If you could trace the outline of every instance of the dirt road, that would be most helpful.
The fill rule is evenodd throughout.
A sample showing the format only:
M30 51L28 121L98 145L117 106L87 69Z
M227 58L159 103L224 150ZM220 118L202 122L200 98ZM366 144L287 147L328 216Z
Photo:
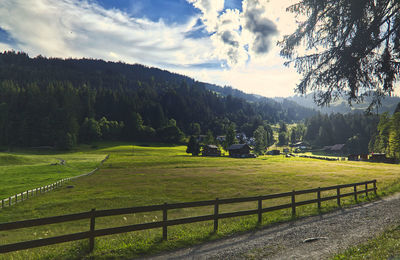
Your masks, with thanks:
M372 202L354 206L318 216L310 217L287 223L280 224L228 238L203 244L197 246L147 258L148 259L326 259L339 252L353 245L364 242L369 238L376 236L384 230L394 225L400 224L400 193L395 195Z

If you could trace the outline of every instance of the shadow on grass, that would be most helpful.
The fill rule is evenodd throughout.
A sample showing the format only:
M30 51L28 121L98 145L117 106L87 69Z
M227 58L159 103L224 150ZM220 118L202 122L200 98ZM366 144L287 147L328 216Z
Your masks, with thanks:
M40 258L43 259L128 259L140 257L161 256L166 253L193 247L190 251L184 252L178 257L188 258L193 254L203 254L213 250L228 248L236 245L242 243L242 239L235 239L229 240L225 243L209 244L228 238L233 238L245 235L246 239L256 239L262 236L266 236L277 232L281 232L291 228L299 221L304 224L335 218L339 215L351 214L351 207L362 206L372 201L377 201L381 197L372 195L369 197L362 197L356 202L353 200L346 201L340 208L336 205L326 205L320 211L316 208L305 208L298 211L298 215L292 217L289 211L280 213L272 218L266 214L263 217L263 224L258 223L256 216L252 216L239 222L228 230L223 230L219 233L215 233L211 230L208 232L199 232L197 235L180 238L182 234L171 234L174 238L167 240L163 240L161 236L151 237L143 239L137 237L132 240L126 240L126 242L118 242L117 246L108 247L101 244L107 245L107 242L103 242L95 243L95 252L89 253L89 244L87 240L83 240L70 247L65 249L60 255L47 255ZM328 216L327 213L335 213ZM208 247L204 247L207 243Z

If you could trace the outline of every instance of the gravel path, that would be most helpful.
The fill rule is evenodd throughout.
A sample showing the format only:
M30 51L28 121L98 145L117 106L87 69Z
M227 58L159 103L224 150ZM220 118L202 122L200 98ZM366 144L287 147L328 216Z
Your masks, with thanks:
M369 238L373 237L390 227L400 223L400 193L373 202L354 206L318 216L309 217L287 223L280 224L228 238L210 242L193 247L151 257L147 259L326 259L350 246L364 242Z

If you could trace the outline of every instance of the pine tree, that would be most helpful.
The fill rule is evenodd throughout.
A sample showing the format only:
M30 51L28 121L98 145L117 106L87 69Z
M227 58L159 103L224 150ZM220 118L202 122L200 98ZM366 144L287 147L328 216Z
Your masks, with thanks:
M310 0L303 0L287 8L292 12L306 18L306 21L299 22L297 30L292 34L284 37L280 44L282 46L281 55L288 59L288 63L293 62L298 71L303 77L297 88L297 92L304 94L310 89L315 91L315 101L321 105L328 104L343 94L347 96L349 101L357 101L362 100L363 96L371 95L371 91L375 91L371 104L370 109L379 102L383 94L392 94L394 84L400 75L398 67L400 52L400 1L396 0L379 1L373 0L346 1Z
M192 135L190 138L187 146L186 153L190 153L194 156L198 156L198 155L200 152L200 146L196 138Z

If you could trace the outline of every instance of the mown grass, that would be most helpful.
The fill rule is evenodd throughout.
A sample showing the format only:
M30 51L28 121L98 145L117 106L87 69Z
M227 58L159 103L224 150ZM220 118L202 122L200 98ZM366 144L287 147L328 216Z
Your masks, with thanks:
M33 153L29 154L25 153L0 153L0 199L31 189L43 186L64 178L79 175L90 171L94 169L107 154L99 154L79 152L71 153L49 154L46 155ZM65 160L65 165L60 165L60 160Z
M5 222L88 211L93 208L105 209L190 201L263 195L290 191L377 179L380 195L400 190L397 173L400 167L395 165L360 162L332 162L300 158L286 158L282 156L265 156L254 159L244 159L193 157L186 154L184 146L157 147L122 145L111 147L100 146L93 154L110 154L110 158L103 166L101 170L92 175L74 180L72 189L63 188L27 201L14 207L4 209L0 215L0 222ZM74 242L1 255L5 259L70 259L93 258L97 259L120 258L128 258L182 247L244 231L258 228L256 216L221 220L218 234L212 234L212 222L197 223L168 228L168 241L161 241L161 230L157 229L110 236L96 239L95 251L91 254L87 253L87 241ZM10 243L88 230L88 220L0 233L0 244ZM96 219L96 228L101 228L156 221L162 218L161 212L142 214L134 214ZM200 207L198 208L174 210L168 212L169 219L202 215L212 213L213 207ZM263 225L291 220L291 210L282 210L263 215ZM221 207L220 212L226 212L251 209L256 208L256 202L225 205ZM308 205L296 209L299 217L318 213L316 205ZM264 207L290 202L289 197L262 202ZM335 207L336 200L328 203L323 203L323 212ZM298 196L297 200L315 199L315 194ZM352 198L348 198L343 204L355 203ZM367 199L360 195L360 200Z

